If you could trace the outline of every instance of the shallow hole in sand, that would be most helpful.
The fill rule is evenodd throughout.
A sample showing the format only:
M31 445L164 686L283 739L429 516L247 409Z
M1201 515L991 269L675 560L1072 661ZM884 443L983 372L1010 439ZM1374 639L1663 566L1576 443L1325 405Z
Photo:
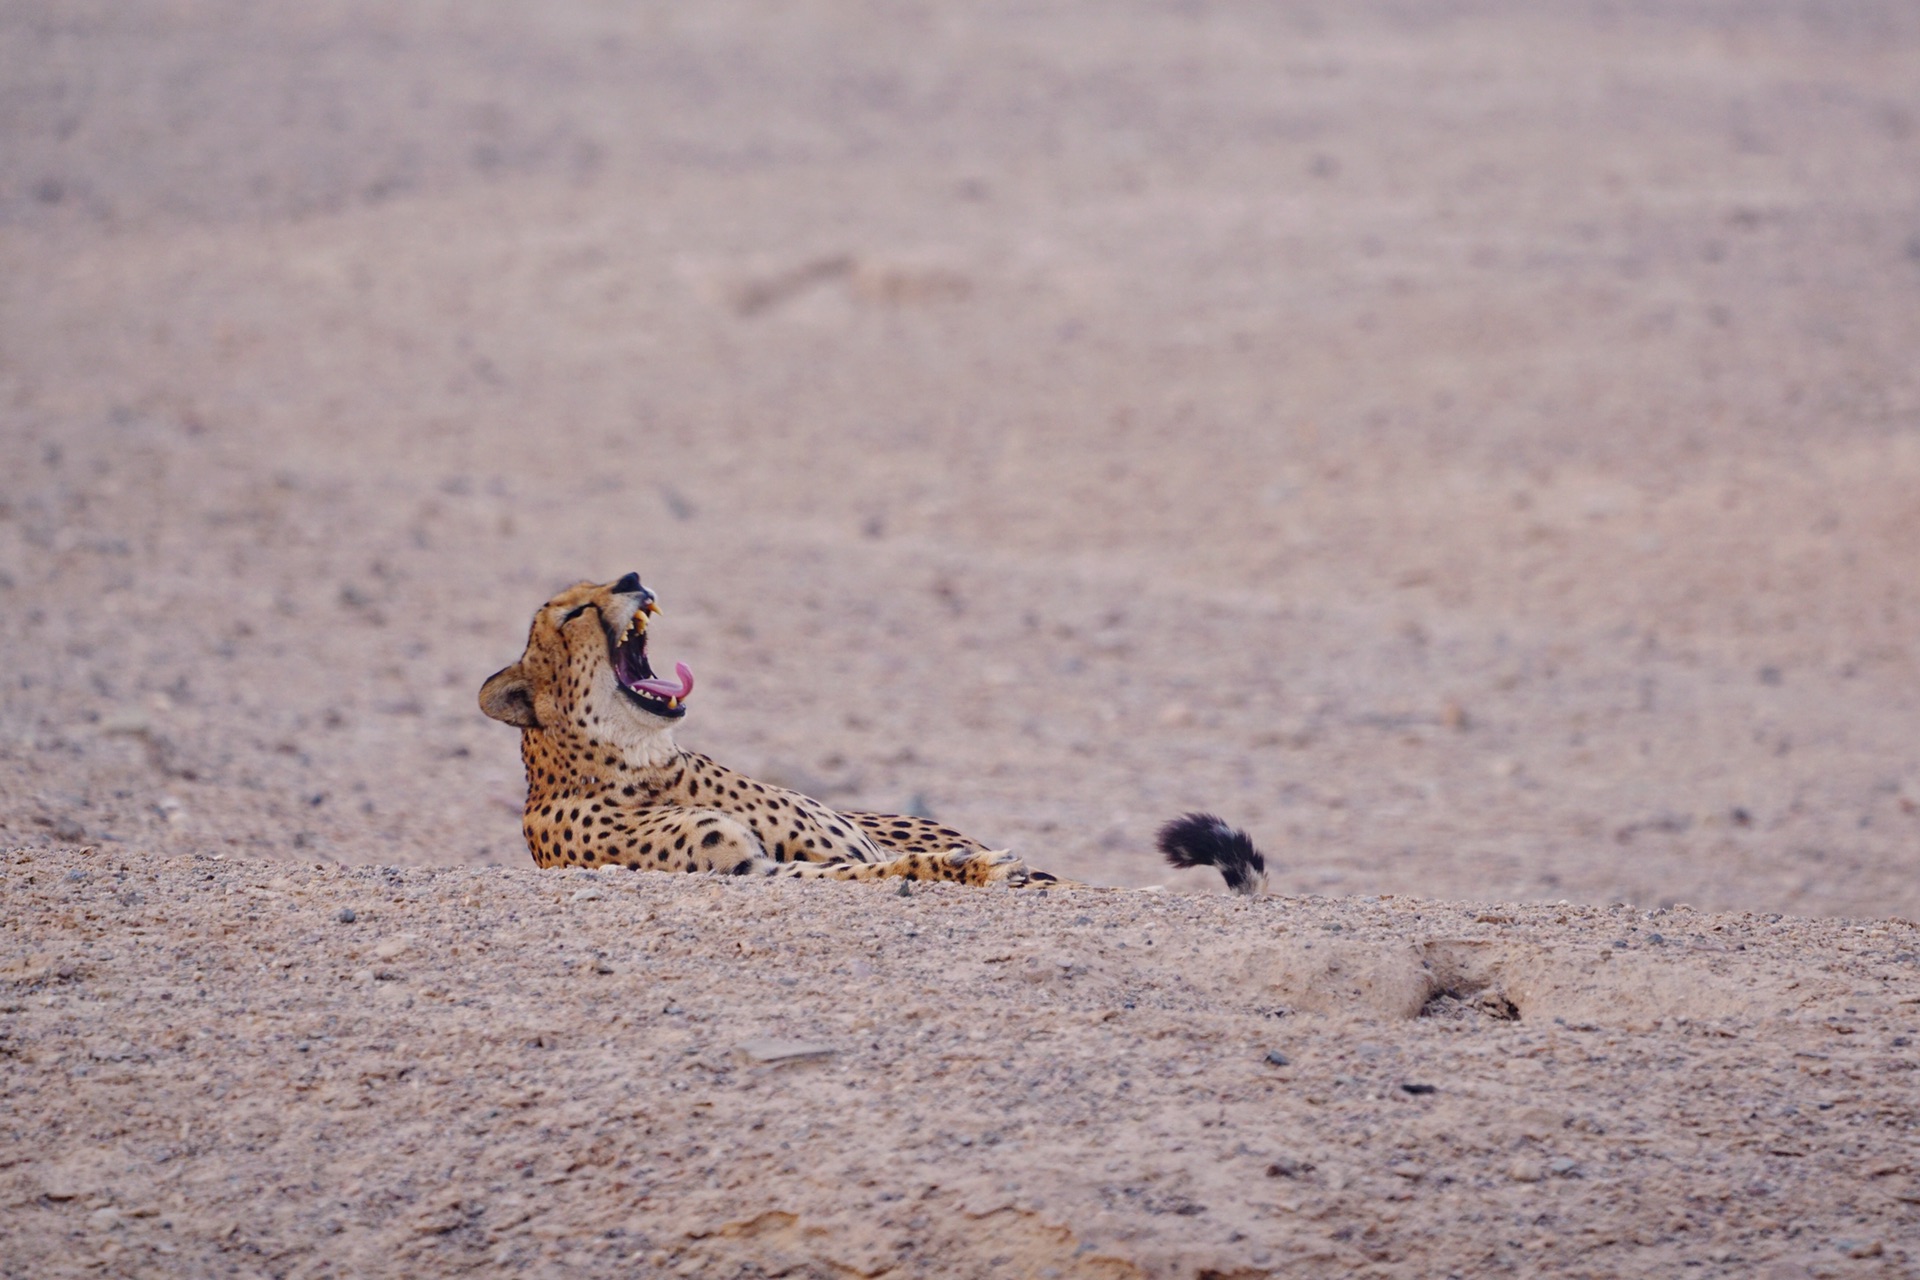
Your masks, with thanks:
M1499 975L1500 955L1472 942L1429 942L1422 948L1430 986L1418 1012L1418 1017L1462 1021L1466 1020L1517 1021L1523 1016L1520 1006L1508 992Z
M1519 1008L1504 992L1497 989L1487 989L1476 992L1440 990L1431 995L1421 1007L1418 1017L1458 1021L1484 1020L1502 1021L1518 1021L1522 1017Z

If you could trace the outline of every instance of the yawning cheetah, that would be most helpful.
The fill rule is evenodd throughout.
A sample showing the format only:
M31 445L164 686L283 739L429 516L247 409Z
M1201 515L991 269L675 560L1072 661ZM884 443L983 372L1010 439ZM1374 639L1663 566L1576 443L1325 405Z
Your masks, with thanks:
M1021 885L1057 881L1017 859L927 819L860 812L838 812L803 794L750 779L672 742L672 731L694 686L692 671L677 663L675 680L656 678L647 656L647 629L658 608L652 595L632 572L612 584L579 584L557 595L536 613L522 659L486 680L479 696L485 714L520 728L528 788L522 825L530 851L540 867L618 865L630 868L851 880L902 879Z

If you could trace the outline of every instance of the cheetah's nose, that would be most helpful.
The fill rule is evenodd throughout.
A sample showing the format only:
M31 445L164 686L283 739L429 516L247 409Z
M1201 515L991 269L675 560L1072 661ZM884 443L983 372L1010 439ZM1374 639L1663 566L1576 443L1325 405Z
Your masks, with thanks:
M634 572L628 572L615 583L611 589L614 594L640 594L644 592L639 575Z

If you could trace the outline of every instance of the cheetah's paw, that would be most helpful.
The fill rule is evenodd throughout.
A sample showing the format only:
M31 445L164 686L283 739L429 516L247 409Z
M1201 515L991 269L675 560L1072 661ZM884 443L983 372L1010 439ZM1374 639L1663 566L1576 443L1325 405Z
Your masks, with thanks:
M979 886L998 883L1016 887L1024 886L1034 879L1035 875L1022 860L1007 850L970 850L955 848L944 857L948 865L958 873L956 877L961 883Z

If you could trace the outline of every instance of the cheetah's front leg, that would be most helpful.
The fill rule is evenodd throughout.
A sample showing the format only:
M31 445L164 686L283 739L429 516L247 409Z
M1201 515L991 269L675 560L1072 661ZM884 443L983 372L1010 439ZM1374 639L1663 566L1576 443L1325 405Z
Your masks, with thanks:
M620 865L631 869L685 872L707 871L734 875L771 874L781 866L767 855L753 830L724 811L691 807L666 806L629 813L610 813L593 826L568 827L560 840L541 841L556 852L550 865Z

